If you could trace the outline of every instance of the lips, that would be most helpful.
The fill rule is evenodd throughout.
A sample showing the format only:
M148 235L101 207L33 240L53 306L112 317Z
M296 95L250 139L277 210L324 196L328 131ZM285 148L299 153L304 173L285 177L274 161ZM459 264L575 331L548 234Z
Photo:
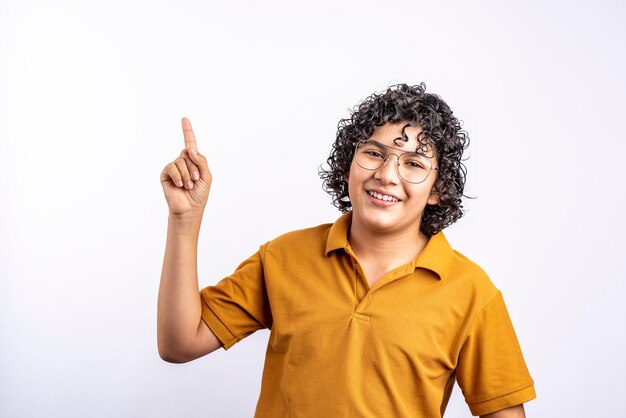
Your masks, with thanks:
M398 198L397 197L390 194L379 192L381 191L369 190L366 192L371 196L377 199L388 202L398 202L402 200Z

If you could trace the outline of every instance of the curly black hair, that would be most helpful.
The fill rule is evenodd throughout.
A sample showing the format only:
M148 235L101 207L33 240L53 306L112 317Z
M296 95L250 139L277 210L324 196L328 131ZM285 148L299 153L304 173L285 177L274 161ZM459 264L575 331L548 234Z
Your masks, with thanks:
M350 117L339 121L337 135L330 155L327 160L328 167L320 167L319 174L323 181L323 189L332 196L332 202L343 214L351 209L352 204L349 199L347 177L353 157L356 143L370 137L376 127L389 123L407 122L402 131L404 140L408 140L404 131L409 126L419 126L422 131L418 140L422 146L433 146L439 167L434 189L439 196L439 202L434 205L427 205L423 212L420 229L426 236L431 236L458 220L463 214L462 198L465 184L467 171L463 161L463 153L469 144L468 133L461 129L461 122L456 118L448 105L437 95L425 92L425 83L414 86L399 84L391 86L383 93L375 93L368 97L351 111Z

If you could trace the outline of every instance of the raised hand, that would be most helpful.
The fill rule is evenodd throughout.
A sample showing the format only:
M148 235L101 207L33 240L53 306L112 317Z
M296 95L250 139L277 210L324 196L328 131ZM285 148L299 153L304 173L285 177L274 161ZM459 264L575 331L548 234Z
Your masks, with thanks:
M165 167L161 173L160 179L171 215L197 215L201 216L208 199L212 177L205 157L197 152L197 145L190 121L186 118L182 118L182 125L185 147L181 152L179 157Z

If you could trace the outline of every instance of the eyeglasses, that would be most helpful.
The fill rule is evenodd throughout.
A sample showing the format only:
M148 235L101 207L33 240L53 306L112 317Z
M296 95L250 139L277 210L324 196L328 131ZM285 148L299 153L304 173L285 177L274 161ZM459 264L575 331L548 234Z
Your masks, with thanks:
M395 155L397 158L397 170L400 178L410 183L418 184L426 180L432 170L439 170L433 167L431 162L425 155L414 152L406 152L397 148L389 147L374 140L364 140L358 142L355 147L355 154L354 161L362 168L368 170L377 170L384 166L389 160L389 155ZM390 150L402 151L399 154L390 152Z

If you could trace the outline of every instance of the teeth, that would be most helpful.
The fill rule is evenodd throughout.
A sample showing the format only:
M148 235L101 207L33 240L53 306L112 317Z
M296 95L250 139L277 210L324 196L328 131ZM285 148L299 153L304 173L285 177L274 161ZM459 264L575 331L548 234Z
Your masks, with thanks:
M372 196L377 198L378 199L386 201L394 202L398 202L400 200L396 198L388 195L384 195L376 192L374 191L369 191L368 193Z

